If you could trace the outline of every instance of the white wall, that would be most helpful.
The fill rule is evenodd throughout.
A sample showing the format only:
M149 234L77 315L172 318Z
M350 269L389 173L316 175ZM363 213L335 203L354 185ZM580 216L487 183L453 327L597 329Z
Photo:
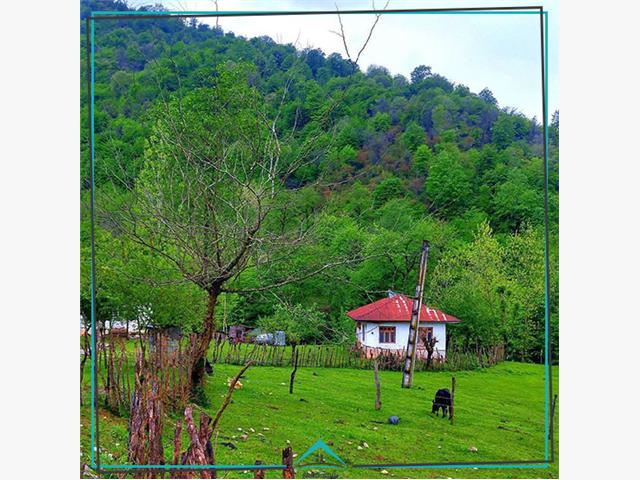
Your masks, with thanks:
M409 322L361 322L364 328L359 332L356 330L357 337L363 344L369 347L393 349L405 349L407 345L409 330ZM420 322L420 327L432 327L434 335L438 341L436 345L436 349L439 354L444 356L446 351L446 324L439 322ZM379 326L396 326L396 343L379 343Z

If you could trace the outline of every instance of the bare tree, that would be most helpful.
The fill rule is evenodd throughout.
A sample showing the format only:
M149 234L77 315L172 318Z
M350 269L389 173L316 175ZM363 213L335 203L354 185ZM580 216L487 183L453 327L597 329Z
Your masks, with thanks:
M202 383L204 375L204 358L216 330L215 311L219 295L224 292L264 291L302 280L336 266L361 260L358 255L315 262L293 271L286 266L292 255L306 245L313 231L313 219L293 215L277 222L274 213L283 216L282 196L290 193L285 184L297 169L315 160L322 150L331 108L317 113L303 139L283 149L281 134L276 126L286 94L286 85L281 98L268 103L251 84L251 72L237 65L221 70L213 88L202 88L183 94L181 90L171 99L163 98L154 115L155 123L147 148L144 167L135 182L114 175L115 191L126 191L125 197L104 195L99 202L104 218L113 228L161 257L178 271L183 279L200 287L208 295L202 328L193 352L192 388ZM252 269L251 284L242 283L242 275Z
M366 48L379 21L382 13L378 13L374 14L374 21L368 33L367 37L358 51L354 59L349 51L346 33L338 5L335 4L340 28L340 32L331 30L330 32L335 34L341 38L347 58L357 66L362 54ZM385 11L389 4L390 0L387 0L381 11ZM376 12L375 0L372 0L372 9Z
M219 1L217 0L211 0L214 4L216 13L220 12L219 11ZM216 18L215 28L218 29L219 27L219 16L214 17Z
M432 363L433 355L435 348L435 346L438 341L435 336L431 336L433 337L428 337L424 338L424 343L427 354L427 360L426 358L427 368L430 368Z

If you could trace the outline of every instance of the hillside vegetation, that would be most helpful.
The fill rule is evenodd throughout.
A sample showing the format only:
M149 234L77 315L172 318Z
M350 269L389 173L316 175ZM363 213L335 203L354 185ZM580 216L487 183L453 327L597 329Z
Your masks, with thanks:
M262 133L278 135L280 162L291 165L302 156L306 159L286 177L265 228L271 239L304 228L304 244L267 251L256 248L242 260L247 266L229 278L214 299L216 324L281 325L293 342L352 342L354 327L344 312L385 295L388 289L411 294L415 286L421 240L431 241L425 302L463 320L450 330L452 344L463 346L506 344L509 359L543 361L545 296L544 275L545 180L542 124L500 104L488 88L476 93L434 72L419 58L409 79L376 65L364 71L338 54L280 44L267 37L249 39L191 20L170 19L97 21L95 31L95 149L97 296L98 321L136 318L143 306L151 324L201 331L206 313L208 285L193 273L195 261L182 251L186 263L178 265L168 260L181 246L176 243L158 254L158 242L151 251L122 233L122 227L104 212L111 207L139 209L130 192L152 184L175 154L170 112L193 111L189 126L177 134L210 149L221 135L241 137L254 128L247 104L273 121L273 132L258 132L243 152L263 148ZM548 181L551 332L554 356L557 360L558 284L558 114L549 127ZM82 206L82 308L88 319L89 300L89 247L88 192L90 184L86 92L83 80L81 194ZM333 258L357 258L293 282L262 290L256 287L315 265L331 264ZM106 1L83 1L82 16L93 10L126 10L125 4ZM84 26L81 22L82 74L85 79ZM142 226L142 238L157 225ZM225 107L232 98L246 104ZM282 260L276 267L268 262L276 256ZM242 198L243 191L224 191ZM187 246L200 253L198 244Z

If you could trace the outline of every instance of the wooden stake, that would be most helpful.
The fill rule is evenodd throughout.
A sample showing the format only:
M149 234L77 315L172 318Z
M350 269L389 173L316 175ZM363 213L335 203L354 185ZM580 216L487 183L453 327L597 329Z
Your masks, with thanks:
M285 467L283 471L283 479L291 479L295 478L295 472L293 466L293 452L291 447L287 446L282 452L282 463Z
M451 423L453 423L454 415L454 411L455 391L456 381L455 377L451 377L451 404L449 410L449 418Z
M173 457L172 462L174 466L180 464L181 457L182 441L181 435L182 429L182 422L179 418L176 422L176 425L174 437L174 446ZM178 472L173 472L174 474Z
M381 406L380 391L380 385L378 373L378 364L377 360L374 360L373 368L374 370L374 380L376 388L375 410L380 410Z
M293 389L295 377L296 371L297 373L298 363L298 351L296 350L294 354L294 368L291 374L290 381L289 393L291 394L293 393Z
M556 403L558 395L556 394L551 405L549 421L549 428L548 437L550 440L553 434L554 422Z
M265 477L265 470L261 469L256 469L254 472L254 478L257 479L264 479ZM255 463L255 465L262 465L263 462L260 460L256 460Z

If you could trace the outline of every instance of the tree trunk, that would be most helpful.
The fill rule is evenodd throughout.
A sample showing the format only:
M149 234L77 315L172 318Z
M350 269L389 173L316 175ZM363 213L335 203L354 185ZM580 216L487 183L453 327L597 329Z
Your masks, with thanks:
M433 359L433 354L435 350L435 346L438 341L437 341L436 337L432 337L430 338L426 338L424 342L425 348L427 352L427 354L426 365L428 369L431 368Z
M283 474L282 478L287 479L295 479L295 471L293 467L293 451L291 446L287 446L282 452L282 463L284 466Z
M81 360L80 371L80 405L84 404L83 403L83 398L82 391L83 387L84 369L85 364L88 357L90 355L89 332L88 328L85 326L84 336L83 341L83 356Z
M217 302L219 292L216 290L209 290L207 305L202 332L198 335L195 347L192 356L192 366L191 387L192 393L199 387L203 385L204 381L205 367L205 358L211 341L215 332L215 309Z

